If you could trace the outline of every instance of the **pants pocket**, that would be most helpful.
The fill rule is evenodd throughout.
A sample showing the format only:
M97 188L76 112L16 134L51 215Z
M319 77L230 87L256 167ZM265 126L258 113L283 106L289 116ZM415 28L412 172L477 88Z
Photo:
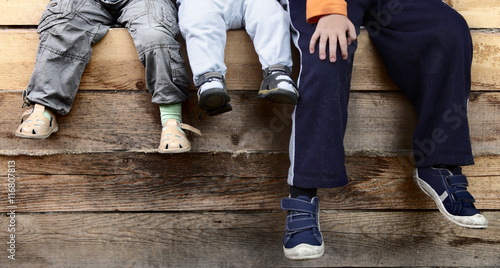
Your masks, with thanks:
M69 21L74 15L74 7L79 1L65 0L51 0L42 14L37 30L38 34L58 24Z
M186 67L186 63L182 56L180 52L180 45L176 44L171 44L168 48L169 53L170 57L170 65L172 74L172 80L174 84L181 88L187 89L190 84L190 78Z

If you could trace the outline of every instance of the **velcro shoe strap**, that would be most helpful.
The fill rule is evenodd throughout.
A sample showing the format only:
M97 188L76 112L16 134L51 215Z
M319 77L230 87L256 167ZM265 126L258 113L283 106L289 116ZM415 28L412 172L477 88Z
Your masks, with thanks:
M280 71L285 73L289 75L291 74L291 70L290 67L283 65L279 64L275 64L268 67L263 71L263 76L266 77L270 74L275 71Z
M184 123L180 123L180 127L185 130L188 130L200 136L202 135L200 130L189 125Z
M474 202L475 202L475 200L471 194L468 191L464 190L460 190L453 193L451 194L453 195L455 200L459 201Z
M224 82L224 77L221 73L217 72L207 72L199 77L196 82L196 87L199 87L205 83L213 80L214 79L220 80L220 81Z
M285 198L281 200L281 208L284 210L296 211L300 212L317 214L318 210L318 206L312 203L302 200L294 198Z
M286 226L286 230L289 232L300 232L300 231L309 229L314 228L318 228L318 225L316 220L312 218L309 218L305 219L298 219L289 221Z
M460 186L468 186L468 182L466 176L461 174L459 175L448 176L446 180L447 180L448 184L449 187Z

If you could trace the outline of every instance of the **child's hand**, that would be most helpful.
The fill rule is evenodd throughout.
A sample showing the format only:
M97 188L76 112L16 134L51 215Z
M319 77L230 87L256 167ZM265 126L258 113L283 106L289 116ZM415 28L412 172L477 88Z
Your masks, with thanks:
M356 34L354 25L352 23L346 16L337 14L322 16L318 22L316 29L310 41L310 45L309 50L312 55L315 51L315 46L319 38L319 56L321 60L326 60L326 44L329 43L329 48L330 62L336 62L337 41L340 47L342 59L347 59L348 55L347 47L356 39Z

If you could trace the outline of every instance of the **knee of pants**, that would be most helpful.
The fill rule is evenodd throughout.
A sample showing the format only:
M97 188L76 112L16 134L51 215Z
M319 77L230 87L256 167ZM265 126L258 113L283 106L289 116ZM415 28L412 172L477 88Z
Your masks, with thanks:
M47 48L51 51L60 55L84 61L90 60L91 54L91 46L93 41L84 29L82 30L68 23L64 23L53 26L48 30L40 32L40 41L39 46Z
M179 44L175 37L170 34L170 32L157 28L148 28L144 29L140 29L136 31L132 34L136 48L140 52L146 49L174 44L177 45Z
M433 38L439 38L443 43L454 44L463 44L465 40L465 42L470 43L470 31L468 25L466 21L457 11L451 10L443 19L437 20L436 26L436 30L433 32L437 35L430 38L430 40L437 40Z
M179 7L179 27L182 34L189 33L196 33L199 31L204 33L208 32L209 33L213 31L226 31L226 22L224 18L224 8L216 1L204 0L202 1L184 1Z
M268 27L273 27L276 25L282 25L284 22L288 28L289 19L288 15L284 9L279 3L275 1L263 0L251 0L246 2L246 6L245 19L247 21L251 20L254 21L260 21L268 24L267 28Z

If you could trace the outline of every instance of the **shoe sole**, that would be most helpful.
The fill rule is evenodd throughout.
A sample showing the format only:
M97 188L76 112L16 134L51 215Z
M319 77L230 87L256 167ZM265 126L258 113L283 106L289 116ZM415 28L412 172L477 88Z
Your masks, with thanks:
M55 127L51 129L48 133L44 135L40 135L36 134L27 135L20 133L16 132L15 135L15 136L23 138L34 139L43 139L47 138L52 134L57 132L58 130L58 125L55 126Z
M438 207L439 210L447 219L456 224L463 227L480 229L481 228L487 228L488 224L486 219L482 214L478 214L471 216L456 216L449 213L445 208L441 201L439 196L430 185L420 178L418 177L418 173L415 169L413 178L415 182L425 194L432 198Z
M175 149L162 149L158 148L158 153L168 154L171 153L182 153L187 152L191 150L191 147L187 148Z
M284 247L283 248L285 257L292 260L304 260L315 259L321 257L324 253L324 243L319 246L315 246L307 244L300 244L292 248L288 249Z
M264 98L276 103L291 104L293 105L297 104L298 100L297 94L294 92L292 92L278 88L273 88L275 89L271 89L259 90L257 97L258 98Z
M214 110L219 108L229 103L230 99L230 97L227 93L227 92L222 89L215 88L217 89L209 89L200 94L199 98L198 105L201 110Z

